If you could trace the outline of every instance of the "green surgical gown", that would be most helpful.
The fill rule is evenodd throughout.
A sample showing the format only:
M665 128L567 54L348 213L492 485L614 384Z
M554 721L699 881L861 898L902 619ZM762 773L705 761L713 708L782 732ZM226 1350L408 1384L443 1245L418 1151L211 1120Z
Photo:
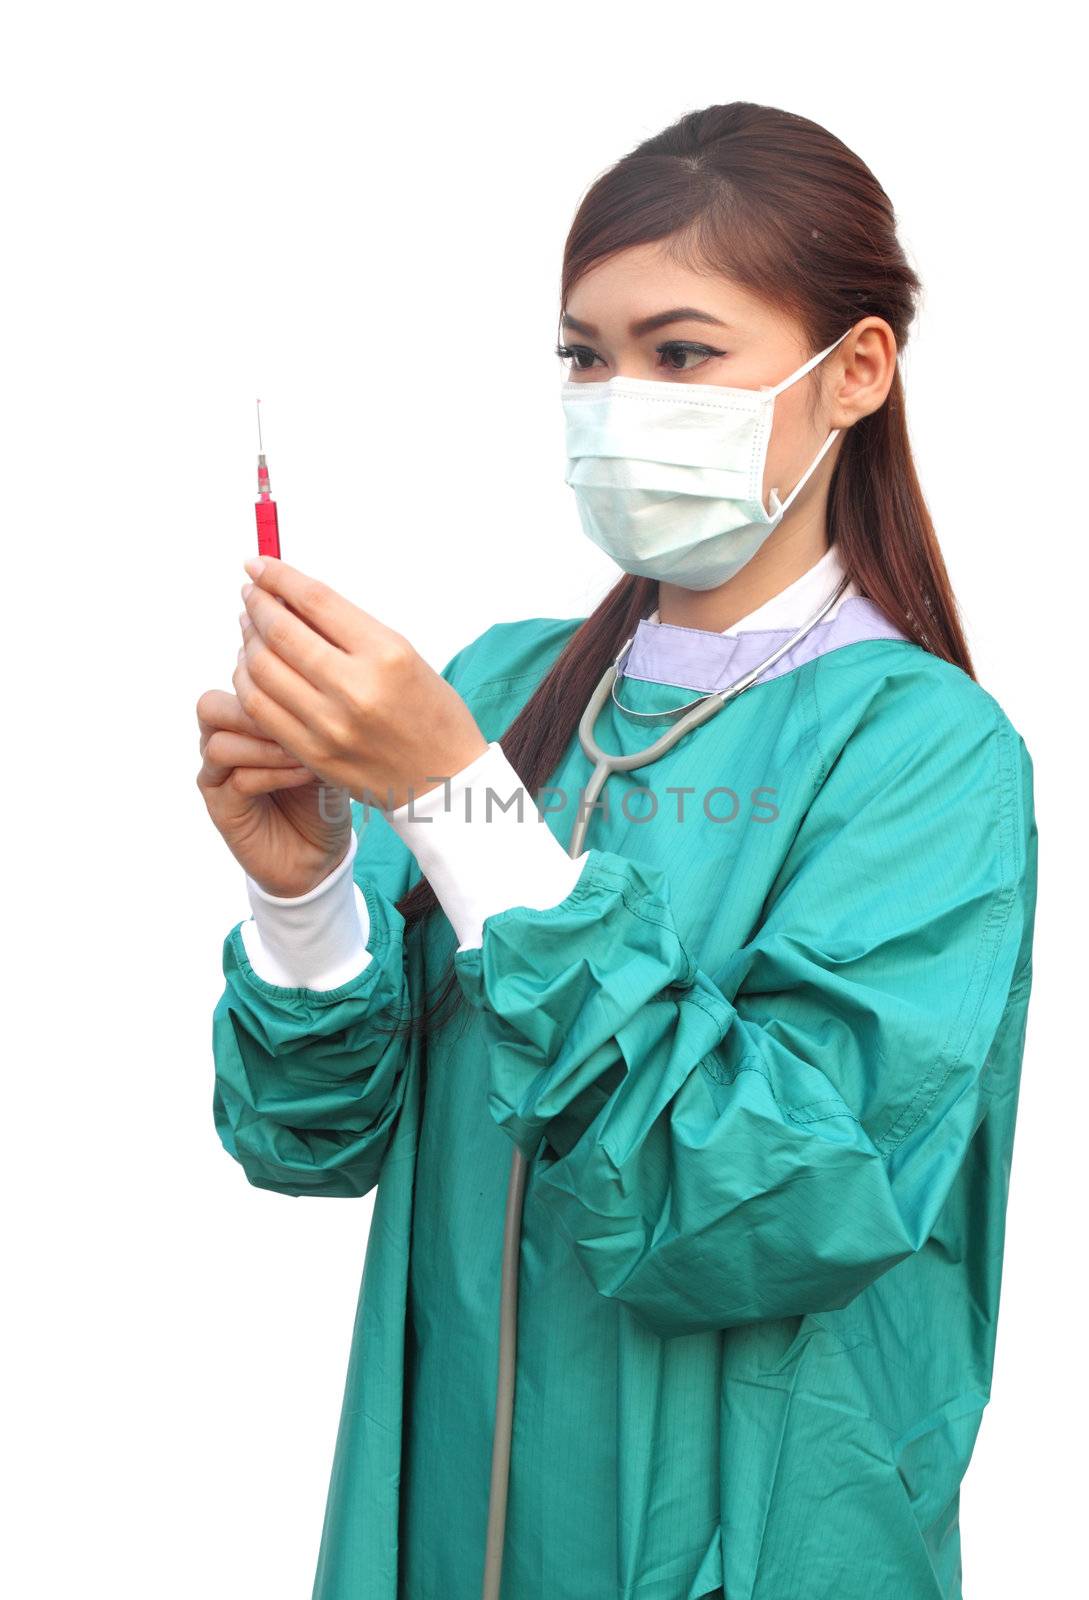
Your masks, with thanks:
M476 1600L481 1585L495 1400L502 1227L513 1146L529 1157L521 1249L516 1389L503 1600L960 1600L959 1489L990 1393L1006 1206L1029 990L1036 868L1031 758L994 698L962 671L903 638L860 638L756 684L653 765L608 782L625 798L592 816L583 871L565 900L546 910L512 907L485 920L481 947L463 949L441 911L407 933L396 903L420 874L415 858L380 813L352 803L359 844L354 871L369 908L371 963L332 991L274 986L251 969L238 925L224 939L225 986L213 1019L215 1129L253 1186L290 1196L375 1197L313 1591L314 1600ZM445 668L488 739L499 739L583 619L534 619L491 626ZM468 1005L427 1042L378 1034L441 978L452 956ZM589 766L575 736L537 803L565 848ZM607 700L596 735L613 752L645 747L663 725L627 719ZM692 697L671 683L622 679L626 705L655 712Z

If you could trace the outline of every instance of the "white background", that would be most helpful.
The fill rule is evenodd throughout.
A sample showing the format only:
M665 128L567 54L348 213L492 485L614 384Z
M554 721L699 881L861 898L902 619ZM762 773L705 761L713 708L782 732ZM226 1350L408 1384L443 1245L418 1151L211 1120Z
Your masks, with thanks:
M1079 161L1083 83L1059 5L1034 5L1011 32L986 8L588 4L381 9L218 3L20 7L0 42L3 185L2 469L9 927L3 1031L8 1283L6 1432L9 1594L304 1599L312 1579L371 1202L302 1203L251 1188L218 1143L211 1120L210 1023L224 934L247 913L241 872L208 821L196 788L198 694L232 682L243 561L254 545L254 397L259 394L286 555L409 636L436 667L496 619L586 614L616 573L581 534L563 472L555 333L562 242L580 195L604 167L685 111L738 98L774 104L822 121L866 160L890 194L926 294L905 360L910 430L980 677L1024 736L1035 764L1041 867L1035 976L1014 1164L995 1382L961 1500L967 1600L1064 1593L1083 1560L1084 1216L1081 1136L1085 1107L1083 867L1085 364Z

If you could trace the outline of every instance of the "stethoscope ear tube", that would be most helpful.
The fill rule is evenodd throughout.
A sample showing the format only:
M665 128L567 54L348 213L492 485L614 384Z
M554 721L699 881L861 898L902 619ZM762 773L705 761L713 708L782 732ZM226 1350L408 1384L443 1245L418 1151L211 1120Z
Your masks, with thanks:
M592 764L591 776L584 788L567 850L572 859L580 855L594 804L609 775L650 764L672 749L687 732L706 721L751 685L823 619L851 581L847 574L818 609L790 638L756 667L728 687L666 712L639 713L622 706L612 691L631 638L625 644L600 679L582 715L578 730L581 747ZM517 1343L517 1311L521 1227L528 1163L517 1146L512 1157L504 1224L500 1300L498 1372L489 1504L481 1600L500 1600L514 1402ZM626 715L660 719L681 710L685 714L648 747L627 756L603 751L593 729L609 695Z

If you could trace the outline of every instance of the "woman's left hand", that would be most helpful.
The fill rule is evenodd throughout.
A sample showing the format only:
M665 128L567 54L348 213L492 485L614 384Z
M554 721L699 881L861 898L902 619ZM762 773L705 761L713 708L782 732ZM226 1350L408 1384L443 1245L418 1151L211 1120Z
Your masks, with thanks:
M455 775L485 750L489 744L459 693L419 656L408 640L350 602L326 584L275 558L263 557L244 563L254 582L244 588L243 643L234 675L235 691L244 710L266 735L327 783L347 788L352 797L389 811Z

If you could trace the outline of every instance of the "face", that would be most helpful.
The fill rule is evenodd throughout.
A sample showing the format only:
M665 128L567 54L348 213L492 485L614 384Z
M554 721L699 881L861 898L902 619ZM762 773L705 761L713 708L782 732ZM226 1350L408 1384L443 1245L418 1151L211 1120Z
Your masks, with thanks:
M705 275L670 259L662 241L626 249L590 268L573 287L560 331L567 377L575 383L593 383L624 376L688 385L707 384L755 389L780 382L813 355L801 326L721 275ZM765 506L772 486L784 500L833 428L845 428L883 402L895 370L895 337L886 321L866 316L823 361L775 398L763 488ZM826 489L843 440L839 436L786 514L799 514Z

